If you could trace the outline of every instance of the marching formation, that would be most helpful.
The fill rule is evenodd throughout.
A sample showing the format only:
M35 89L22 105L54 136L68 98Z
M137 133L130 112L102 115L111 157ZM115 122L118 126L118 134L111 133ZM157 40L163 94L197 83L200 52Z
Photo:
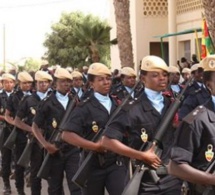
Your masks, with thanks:
M213 175L215 167L215 159L214 155L215 139L215 54L205 58L199 63L193 64L190 68L186 67L169 66L158 56L147 56L142 59L140 69L138 73L130 67L124 67L118 72L111 73L107 66L101 63L93 63L89 67L84 66L82 71L76 70L72 71L59 67L52 72L42 69L32 74L25 71L15 74L7 73L1 74L0 113L0 139L1 161L1 174L4 185L3 194L8 195L12 193L10 178L13 168L14 172L16 190L18 195L25 195L25 175L30 174L30 181L31 195L42 195L42 178L48 182L48 190L46 194L53 195L66 195L62 184L65 177L71 195L104 195L106 190L109 195L198 195L202 194L207 195L214 194L215 176Z

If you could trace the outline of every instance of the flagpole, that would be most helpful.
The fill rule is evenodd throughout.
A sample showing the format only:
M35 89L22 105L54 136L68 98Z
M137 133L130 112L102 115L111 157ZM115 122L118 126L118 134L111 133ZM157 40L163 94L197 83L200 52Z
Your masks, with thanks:
M6 68L6 35L5 28L5 24L3 24L3 68L4 72Z
M199 61L201 59L200 55L200 51L198 39L198 34L196 28L195 30L196 40L196 44L198 57Z

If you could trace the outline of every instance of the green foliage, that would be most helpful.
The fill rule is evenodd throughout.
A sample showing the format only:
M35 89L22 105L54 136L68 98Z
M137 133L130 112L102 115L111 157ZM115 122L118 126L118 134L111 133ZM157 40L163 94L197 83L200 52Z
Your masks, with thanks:
M40 60L36 60L32 58L28 58L25 63L24 68L24 70L31 72L29 71L38 71L40 67L41 63L41 61Z
M44 45L48 50L46 54L51 65L52 64L59 64L65 67L69 66L74 68L75 67L81 67L87 63L90 63L98 60L102 62L107 64L110 60L110 31L111 29L105 21L101 21L99 18L92 15L85 15L80 12L75 12L71 13L63 13L61 17L59 22L52 25L52 33L47 35ZM90 61L85 62L87 58Z

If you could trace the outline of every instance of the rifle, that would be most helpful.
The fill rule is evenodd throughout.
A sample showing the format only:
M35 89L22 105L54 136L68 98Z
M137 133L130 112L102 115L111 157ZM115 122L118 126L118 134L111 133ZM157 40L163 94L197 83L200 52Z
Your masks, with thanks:
M2 149L4 141L5 133L5 122L1 122L0 125L0 151Z
M16 140L18 133L16 129L18 127L14 126L12 131L7 139L4 144L4 148L5 147L9 149L12 150Z
M79 168L73 177L72 180L75 184L81 188L82 188L86 187L86 183L89 175L90 173L90 169L94 153L93 151L90 151L87 155L86 157L81 164ZM138 86L139 82L139 80L122 102L117 108L106 123L105 127L101 127L92 139L91 141L93 142L97 142L102 136L106 128L112 121L120 111L127 103L130 99L131 95L134 91L134 89Z
M175 100L170 106L163 118L162 121L158 127L157 132L152 142L155 146L155 148L154 152L160 157L162 153L162 149L161 148L163 135L164 135L168 127L172 121L176 112L177 112L183 98L185 91L190 84L193 79L191 78L190 78L185 85L185 86L181 92L175 99ZM143 175L146 170L149 170L149 173L155 183L157 183L160 179L157 174L155 170L153 170L148 167L147 167L141 162L136 168L132 178L130 180L124 190L122 194L124 195L128 195L132 194L134 195L138 194L140 183ZM145 145L145 143L143 143L140 149L142 151ZM165 171L165 168L162 170L160 171ZM151 147L150 143L149 146Z
M200 194L205 195L213 195L214 193L214 191L213 186L208 186L198 185L194 185L193 188L194 193L197 192ZM205 172L205 173L212 174L214 174L215 172L215 157L206 169ZM187 194L183 194L186 195L192 194L192 189L190 192L189 189Z
M33 135L29 135L28 138L27 143L24 150L17 163L19 165L23 167L28 167L30 160L32 150L33 144L35 139Z
M77 98L78 96L78 92L77 92L73 99L70 103L65 113L65 114L60 123L58 130L56 128L52 134L49 141L53 143L59 142L61 135L61 131L62 127L68 119L69 116L71 112L75 107ZM47 153L39 170L37 174L37 177L44 179L48 179L49 178L49 174L51 169L51 156L53 156L49 153Z

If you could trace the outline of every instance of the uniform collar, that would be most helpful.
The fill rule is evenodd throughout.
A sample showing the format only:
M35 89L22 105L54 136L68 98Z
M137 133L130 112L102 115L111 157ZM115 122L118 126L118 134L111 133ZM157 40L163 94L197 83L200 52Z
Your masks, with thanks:
M160 117L163 116L169 107L170 103L171 103L169 99L164 96L164 107L161 114L153 107L145 92L143 92L141 96L140 95L143 110L146 111L151 111L156 115Z
M212 96L209 101L208 100L204 106L208 109L207 111L209 119L211 122L215 122L215 105L212 99Z
M104 112L108 113L108 112L104 106L100 103L94 95L94 93L92 93L90 97L92 105L96 108L98 108ZM112 104L110 113L111 115L116 108L117 106L117 103L112 99L113 98L108 95L110 98L112 102Z

